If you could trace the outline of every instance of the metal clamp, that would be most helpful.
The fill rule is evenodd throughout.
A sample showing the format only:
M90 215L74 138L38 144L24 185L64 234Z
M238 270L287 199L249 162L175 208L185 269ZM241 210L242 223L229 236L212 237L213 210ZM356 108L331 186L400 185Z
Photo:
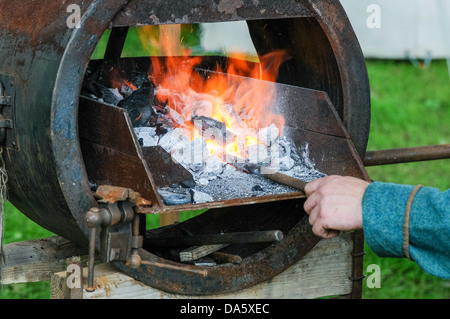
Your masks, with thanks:
M125 261L133 267L138 267L141 261L137 250L142 247L143 238L139 234L139 211L138 207L143 204L151 203L141 198L140 194L125 188L110 186L100 186L97 191L97 196L101 198L99 201L99 207L92 207L86 214L85 219L87 227L90 229L89 242L89 261L88 284L86 291L91 292L95 290L94 285L94 269L97 234L100 229L100 257L102 262Z
M7 147L12 148L16 148L17 146L15 134L14 129L14 102L15 82L13 77L0 74L0 145L5 145L3 144L8 143Z
M2 113L0 116L0 145L3 145L6 139L6 128L12 128L12 124L10 120L6 119L5 118ZM0 80L0 110L1 114L3 111L3 106L7 105L11 105L11 97L9 96L5 96L5 91L3 83Z

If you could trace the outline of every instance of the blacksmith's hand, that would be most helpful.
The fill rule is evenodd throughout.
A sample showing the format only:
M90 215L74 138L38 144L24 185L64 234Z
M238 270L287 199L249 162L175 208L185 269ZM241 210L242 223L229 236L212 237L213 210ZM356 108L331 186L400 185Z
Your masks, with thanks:
M340 231L349 231L362 229L362 199L365 191L369 183L365 181L352 177L334 176L328 176L323 178L315 180L307 184L305 188L307 199L304 205L304 209L309 215L309 221L313 228L314 235L324 238L331 238L337 236Z

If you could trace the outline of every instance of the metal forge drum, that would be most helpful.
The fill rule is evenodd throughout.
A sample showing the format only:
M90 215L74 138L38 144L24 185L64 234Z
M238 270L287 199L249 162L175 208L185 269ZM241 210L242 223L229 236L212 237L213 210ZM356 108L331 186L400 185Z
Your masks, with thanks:
M296 191L279 194L175 206L166 206L156 191L160 164L151 161L134 134L129 115L122 109L80 96L86 71L93 63L90 58L101 36L108 27L112 30L105 58L99 62L103 70L129 69L131 64L148 67L141 59L120 59L124 32L128 26L246 21L257 53L261 56L276 49L287 50L291 58L281 66L276 83L279 94L279 112L286 120L286 132L299 150L308 143L310 159L323 174L349 175L368 179L361 161L364 156L368 138L370 115L369 85L363 55L346 15L338 1L138 1L99 1L70 1L81 8L82 17L79 28L69 29L66 24L68 15L66 2L54 1L43 6L33 1L0 2L0 62L1 101L3 115L4 155L9 175L10 201L28 217L47 229L79 244L87 246L91 235L91 248L96 247L104 261L113 263L118 268L150 286L175 294L206 295L231 292L252 286L276 276L301 259L320 240L312 234L303 206L304 193ZM154 246L155 240L167 238L190 238L201 235L262 233L276 230L282 231L284 238L267 242L247 239L242 242L232 241L222 252L243 258L240 263L225 262L214 266L201 266L178 262L166 249ZM187 221L155 230L145 230L145 214L162 214L195 209L209 209L205 213ZM355 232L353 236L354 252L352 297L360 297L361 292L363 239L361 233ZM114 186L101 195L91 189L91 184ZM226 67L228 60L220 57L220 62Z

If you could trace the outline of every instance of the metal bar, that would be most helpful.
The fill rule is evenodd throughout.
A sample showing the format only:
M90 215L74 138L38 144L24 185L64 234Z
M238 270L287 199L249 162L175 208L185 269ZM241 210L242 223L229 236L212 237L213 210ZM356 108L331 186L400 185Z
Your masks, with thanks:
M416 147L371 151L367 151L363 162L365 166L372 166L393 164L414 162L435 160L446 159L450 159L450 144L444 144L438 145Z
M189 246L214 245L219 244L233 244L256 243L270 242L281 241L284 236L283 232L279 230L271 230L267 231L260 231L240 232L216 234L196 235L180 237L146 239L145 244L154 247L166 247Z
M277 172L266 167L261 167L260 170L260 175L279 183L293 188L303 192L307 182L304 181L279 172Z
M95 291L94 284L94 274L95 254L95 247L96 231L96 227L92 227L90 230L89 249L88 280L88 284L86 290L87 292L91 292Z
M249 173L261 176L276 182L283 185L291 187L295 189L303 192L307 182L304 181L279 172L267 167L256 165L258 164L234 163L229 163L239 169L243 170Z
M219 251L217 251L211 254L212 258L224 262L236 264L240 264L242 261L242 257L238 256L240 255L231 254Z
M103 60L103 63L100 70L99 79L100 82L108 87L111 87L111 77L110 75L112 70L115 70L115 72L120 72L120 69L118 67L128 31L129 27L118 27L116 28L112 28Z

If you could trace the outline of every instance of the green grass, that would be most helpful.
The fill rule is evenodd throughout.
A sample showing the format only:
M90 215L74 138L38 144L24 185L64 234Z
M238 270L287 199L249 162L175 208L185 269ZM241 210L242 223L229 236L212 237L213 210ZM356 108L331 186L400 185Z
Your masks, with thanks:
M14 208L14 206L7 201L5 204L5 232L3 240L3 244L47 237L55 235L53 233L43 228L36 224ZM4 285L0 290L0 299L46 299L50 298L50 282L37 282L35 283L27 283L12 285Z
M371 84L372 104L372 119L368 150L450 143L450 82L446 64L442 61L434 61L429 69L417 69L409 63L400 63L389 61L367 61ZM365 268L371 264L377 264L381 271L381 288L367 289L366 280L363 281L363 298L386 298L390 299L403 298L450 298L450 281L442 280L427 274L414 263L404 259L379 258L366 246ZM382 181L409 184L420 184L436 187L442 190L450 188L450 160L442 160L419 163L402 164L367 168L372 179ZM52 233L38 226L17 211L8 202L5 209L6 225L4 243L19 241L50 236ZM50 298L50 284L46 282L4 286L0 293L0 299L25 298L33 299ZM152 228L158 226L158 218L149 218L147 227ZM186 214L183 219L192 217Z

